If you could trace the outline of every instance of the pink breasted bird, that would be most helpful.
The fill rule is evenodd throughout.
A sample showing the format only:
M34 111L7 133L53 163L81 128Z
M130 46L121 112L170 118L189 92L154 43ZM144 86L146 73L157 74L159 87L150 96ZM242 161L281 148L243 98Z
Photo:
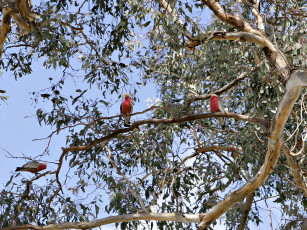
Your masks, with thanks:
M124 126L129 127L130 127L130 116L129 116L133 111L133 105L131 101L131 99L129 95L129 93L126 93L122 96L124 97L124 101L121 103L120 108L121 114L125 115L124 116Z
M212 94L210 100L210 105L211 113L220 112L224 112L224 113L226 112L220 100L219 101L219 97L215 94ZM217 118L220 124L223 129L225 128L225 122L223 118L219 117Z
M243 155L242 151L243 152L242 148L238 147L239 148L235 148L235 147L230 145L229 147L228 145L228 149L232 154L234 158L241 156L243 156Z
M29 162L25 164L21 167L17 167L15 171L27 171L32 173L36 173L47 168L47 163L41 163L36 161L32 161L30 162Z

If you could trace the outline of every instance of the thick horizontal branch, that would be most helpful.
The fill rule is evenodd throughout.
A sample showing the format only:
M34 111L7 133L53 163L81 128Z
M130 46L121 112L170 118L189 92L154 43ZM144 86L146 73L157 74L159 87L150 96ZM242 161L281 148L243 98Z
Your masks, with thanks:
M260 36L259 34L255 34L248 32L232 32L216 31L214 32L209 32L208 35L204 34L203 35L190 38L185 47L188 49L192 50L199 45L205 41L218 40L228 40L233 41L248 42L257 44L262 47L266 56L272 65L273 65L278 69L282 76L284 83L289 79L290 71L290 66L286 58L278 49L268 38L264 36Z
M255 34L248 32L230 32L220 31L216 31L211 33L210 31L208 35L202 33L201 37L197 36L189 39L191 40L186 44L186 47L191 49L205 41L216 40L224 40L237 41L254 43L259 45L262 47L268 47L271 49L275 49L274 45L267 39L257 34Z
M141 213L139 214L131 214L115 216L111 216L106 218L99 219L89 222L78 222L76 223L72 222L68 222L56 224L52 224L44 226L38 227L40 226L28 225L20 226L12 228L5 228L1 230L11 230L16 229L20 230L27 229L40 229L44 230L67 229L89 229L94 228L105 225L115 223L134 221L146 220L163 221L171 221L187 223L200 223L199 214L189 214L167 213Z
M233 113L226 113L219 112L215 113L209 113L201 114L185 115L183 116L178 118L164 119L149 119L137 121L132 124L131 127L127 128L119 129L116 130L110 134L102 138L96 140L92 142L88 145L80 146L72 146L67 148L63 148L63 151L67 152L68 151L83 151L88 149L98 144L116 137L120 134L126 133L131 131L137 128L142 125L149 124L166 124L181 123L189 121L193 121L203 119L218 117L224 117L233 118L239 120L246 121L254 123L258 123L268 127L269 123L268 121L264 119L251 117L239 114Z

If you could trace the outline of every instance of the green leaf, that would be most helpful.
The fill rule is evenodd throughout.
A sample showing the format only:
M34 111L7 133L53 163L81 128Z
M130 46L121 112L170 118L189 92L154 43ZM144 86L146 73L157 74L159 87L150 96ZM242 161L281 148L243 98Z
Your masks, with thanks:
M49 97L52 95L48 94L41 94L41 97L49 99Z

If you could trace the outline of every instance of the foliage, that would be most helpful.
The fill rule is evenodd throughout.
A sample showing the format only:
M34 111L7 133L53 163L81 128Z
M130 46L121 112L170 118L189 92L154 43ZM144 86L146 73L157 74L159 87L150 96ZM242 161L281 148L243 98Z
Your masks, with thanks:
M133 116L133 120L170 119L191 115L209 113L208 100L197 100L187 103L192 97L210 94L233 81L246 71L250 71L244 79L221 95L228 111L271 121L275 113L285 89L279 75L259 46L250 42L201 40L201 44L192 50L186 49L187 40L185 33L197 37L212 36L213 31L238 31L234 27L209 14L208 9L203 2L181 1L166 1L173 10L171 15L159 1L106 1L36 1L31 11L40 16L31 25L32 31L28 34L19 34L14 25L8 36L3 51L0 67L5 71L11 71L16 78L31 74L33 63L42 59L44 68L55 68L63 74L50 79L50 88L33 92L36 103L44 101L48 106L37 109L36 115L40 126L52 126L55 131L50 138L60 132L67 133L67 148L77 146L71 151L63 152L61 158L57 160L59 164L59 172L51 172L46 174L47 182L41 186L35 185L35 179L30 184L20 180L21 174L14 174L1 192L0 205L0 227L25 224L46 225L52 223L89 221L103 215L121 215L141 212L154 206L155 212L204 213L212 207L211 201L217 202L255 176L264 161L270 129L263 125L226 117L227 128L223 131L215 119L186 120L171 123L147 122L128 131L124 130L118 116L109 117L106 112L111 108L112 101L127 90L131 92L136 103L144 98L138 94L139 87L154 87L160 102L144 114ZM265 31L269 39L280 48L292 67L307 68L307 23L300 23L306 16L306 3L300 0L281 3L269 0L260 2L261 13L265 19ZM288 226L288 219L298 220L289 224L298 226L302 221L307 202L302 190L292 185L295 181L285 155L281 155L276 168L263 186L256 191L255 200L261 201L277 195L276 203L281 205L282 226ZM285 140L294 153L306 149L306 92L297 102L286 125ZM252 1L219 1L226 11L241 17L256 28L255 17L251 12ZM241 219L242 207L233 207L223 217L223 223L230 229L237 229ZM264 221L261 215L261 205L255 201L247 221L257 225ZM175 229L192 228L193 224L160 221L157 225L159 229ZM116 226L122 229L134 229L143 225L151 226L152 222L124 222ZM59 174L66 178L74 177L74 185L67 185L63 179L57 179ZM71 81L80 82L73 92L67 88ZM229 149L232 145L242 153L238 156ZM299 160L306 165L306 157L300 155L294 159ZM251 71L257 64L255 55L261 60L259 68ZM60 166L64 163L71 169L69 171ZM178 14L183 23L173 18ZM42 159L49 160L45 151ZM213 147L205 151L200 150L206 147ZM196 154L190 159L184 158ZM83 149L79 146L90 146Z

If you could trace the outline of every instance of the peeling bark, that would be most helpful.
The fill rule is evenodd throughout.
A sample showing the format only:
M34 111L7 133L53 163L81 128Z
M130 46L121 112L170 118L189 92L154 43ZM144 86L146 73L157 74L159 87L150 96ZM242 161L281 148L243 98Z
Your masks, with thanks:
M31 24L35 19L38 16L32 12L29 5L28 0L15 0L15 1L10 4L10 5L6 7L2 7L2 14L3 12L1 28L0 41L0 58L2 57L4 42L10 30L10 21L12 17L14 18L16 22L20 27L24 29L24 31L19 32L22 34L27 34L31 32Z
M254 28L248 23L240 17L227 13L217 1L213 0L202 0L203 3L208 6L219 19L224 22L231 25L236 28L243 32L245 32L261 37L265 41L262 46L267 48L267 57L272 65L276 67L281 77L283 82L287 82L289 80L290 72L290 67L291 67L285 57L279 50L270 40L262 30L262 23L258 30ZM257 22L260 23L260 21Z
M11 13L13 10L11 8L7 7L2 9L3 16L2 17L1 31L0 38L0 59L2 56L2 52L4 44L4 42L10 30L10 27Z
M20 14L26 18L31 22L33 22L35 20L36 16L31 10L29 4L28 5L28 0L15 0L16 3L18 7Z
M236 28L242 31L251 33L256 34L262 37L262 36L266 36L265 35L262 31L259 31L254 28L248 23L241 18L230 14L224 11L224 10L220 4L215 0L202 0L203 3L207 5L220 20L235 27Z

